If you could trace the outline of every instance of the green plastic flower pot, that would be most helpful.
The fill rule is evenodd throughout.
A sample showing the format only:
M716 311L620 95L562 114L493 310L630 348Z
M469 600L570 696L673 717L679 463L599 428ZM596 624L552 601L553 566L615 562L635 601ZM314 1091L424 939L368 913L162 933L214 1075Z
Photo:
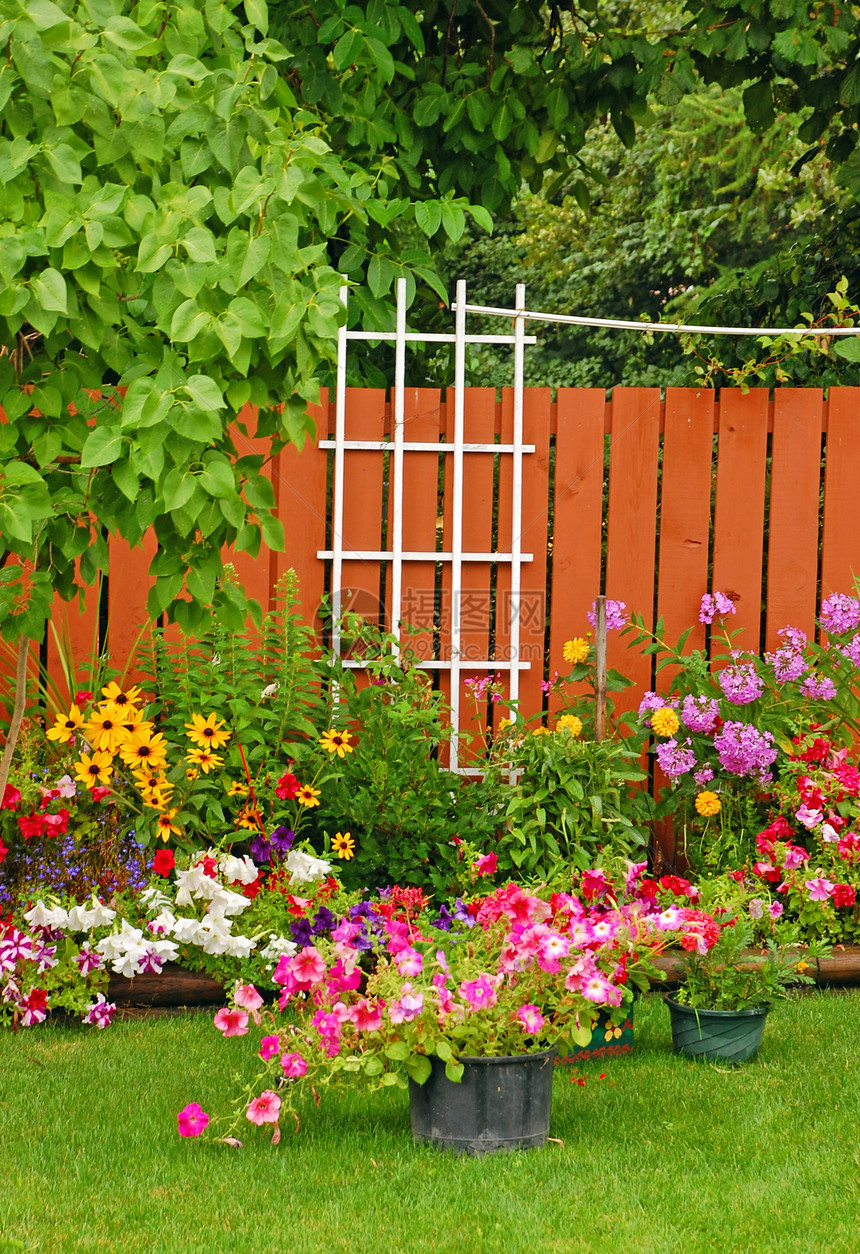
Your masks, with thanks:
M770 1005L738 1010L718 1010L696 1009L678 1002L668 995L664 998L669 1008L674 1051L689 1058L706 1061L719 1060L740 1063L753 1058L757 1053L762 1041L766 1018L771 1009Z
M434 1056L431 1060L432 1073L422 1086L410 1080L410 1103L413 1140L456 1152L475 1155L542 1147L548 1136L551 1108L554 1048L538 1052L509 1057L460 1057L464 1072L460 1083L447 1079L444 1062Z

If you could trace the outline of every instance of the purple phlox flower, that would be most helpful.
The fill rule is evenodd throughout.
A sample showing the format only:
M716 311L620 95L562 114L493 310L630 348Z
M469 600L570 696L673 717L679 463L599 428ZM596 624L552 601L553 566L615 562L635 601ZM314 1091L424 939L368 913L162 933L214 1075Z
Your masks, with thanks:
M83 1021L99 1029L103 1029L109 1026L112 1017L116 1009L116 1004L108 1002L104 995L100 993L95 1001L87 1006L87 1013Z
M860 623L860 602L855 598L839 593L835 593L822 602L820 614L820 621L825 630L832 633L839 633L857 628Z
M727 721L714 737L714 744L723 768L732 774L740 776L756 775L762 778L779 754L771 733L758 731L753 725L737 721Z
M709 698L704 695L696 697L689 693L683 700L681 711L681 720L691 732L709 734L713 731L720 716L719 702L714 698Z
M809 699L826 701L834 699L838 690L833 680L828 677L818 677L814 672L804 680L801 686L801 692Z
M326 906L321 906L318 910L313 919L312 932L314 936L322 935L329 932L334 928L336 921L335 915Z
M856 667L860 667L860 634L855 634L848 643L838 647L839 652Z
M789 647L779 648L775 653L765 653L765 659L772 667L776 680L781 683L796 681L808 668L808 664L802 653L796 651Z
M695 772L693 776L695 783L701 787L705 784L711 781L714 777L714 773L712 767L708 765L705 765Z
M673 738L658 745L656 749L656 754L660 767L668 777L674 779L692 770L696 764L696 757L689 738L683 744Z
M625 626L627 621L626 603L619 600L606 599L605 606L606 626L607 630L618 630ZM587 612L587 618L592 627L596 627L596 600L592 605L591 610Z
M736 612L735 606L731 598L718 591L711 594L704 594L701 600L699 614L699 621L703 624L708 625L712 624L715 617L723 617Z
M311 946L313 941L313 934L310 919L301 918L290 924L291 938L301 948L307 948Z
M280 856L284 856L292 847L295 838L293 830L287 828L283 825L278 825L269 835L269 842L273 852Z
M86 976L94 971L103 969L104 963L101 955L90 947L89 942L84 942L80 949L80 952L72 959L79 968L82 975Z
M743 705L757 699L764 690L764 683L758 675L752 662L746 663L736 663L723 669L718 676L718 681L725 696L732 704Z
M270 843L262 834L259 834L252 839L249 846L251 855L255 862L259 864L264 864L270 862L272 850Z

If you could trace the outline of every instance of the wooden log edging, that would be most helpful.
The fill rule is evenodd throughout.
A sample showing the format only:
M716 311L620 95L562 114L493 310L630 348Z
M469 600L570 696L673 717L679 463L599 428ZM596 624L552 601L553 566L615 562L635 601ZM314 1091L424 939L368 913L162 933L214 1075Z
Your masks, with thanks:
M860 946L851 945L835 946L829 957L813 958L808 960L815 983L819 987L848 986L860 985ZM683 956L681 951L670 951L657 958L655 964L657 968L665 973L666 981L652 981L652 987L659 988L668 983L679 983L683 977ZM754 956L755 951L750 951L750 957ZM802 952L797 957L802 960Z

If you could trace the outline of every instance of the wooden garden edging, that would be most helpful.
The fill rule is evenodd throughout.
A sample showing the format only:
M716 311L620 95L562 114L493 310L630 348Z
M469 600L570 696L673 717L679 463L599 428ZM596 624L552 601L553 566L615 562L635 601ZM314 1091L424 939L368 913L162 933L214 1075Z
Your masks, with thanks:
M816 984L821 987L860 985L860 945L835 946L829 957L808 959L811 972ZM676 983L681 980L683 973L683 959L678 951L668 951L656 960L656 967L665 973L667 981ZM655 982L654 987L660 987L662 982ZM798 959L802 959L802 953L798 953Z

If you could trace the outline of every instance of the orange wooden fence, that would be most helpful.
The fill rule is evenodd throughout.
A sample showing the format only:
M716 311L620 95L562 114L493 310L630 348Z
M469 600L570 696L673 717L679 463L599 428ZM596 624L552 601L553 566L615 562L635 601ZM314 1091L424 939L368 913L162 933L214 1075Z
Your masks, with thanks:
M616 388L608 401L602 388L525 391L525 439L537 449L523 458L522 550L534 554L523 570L521 647L532 667L521 676L521 706L527 714L542 708L541 681L563 667L563 641L587 632L586 612L599 591L652 619L662 614L670 640L696 620L701 594L713 587L733 596L744 648L775 647L777 630L786 624L812 631L820 595L853 589L853 574L860 571L860 535L855 512L860 470L860 388L790 389L749 391L678 389ZM303 450L287 449L269 465L287 541L286 552L234 558L246 591L268 606L276 579L290 566L298 572L306 617L322 632L318 608L327 586L326 564L316 554L327 547L329 451L308 442ZM346 458L344 603L368 615L383 614L391 585L379 563L349 559L349 550L386 547L389 453L350 450ZM431 452L406 456L404 549L450 550L452 454ZM466 463L463 548L484 551L496 536L499 551L510 548L510 458L492 454L469 454ZM464 566L463 645L475 657L504 656L510 569L487 561ZM109 648L114 665L122 666L143 623L151 542L134 550L112 540L108 590ZM447 657L451 567L441 562L433 575L417 563L404 569L404 618L420 630L412 645L426 658ZM466 394L466 441L511 440L511 394L473 387ZM407 390L406 442L450 439L454 403L435 389ZM390 407L382 390L348 391L346 438L380 440L390 432ZM89 657L97 608L91 595L84 612L63 605L77 655ZM652 685L649 657L634 656L614 636L608 662L634 677L637 692ZM320 440L333 434L334 406L327 399L315 410ZM690 644L702 645L704 630L697 625Z

